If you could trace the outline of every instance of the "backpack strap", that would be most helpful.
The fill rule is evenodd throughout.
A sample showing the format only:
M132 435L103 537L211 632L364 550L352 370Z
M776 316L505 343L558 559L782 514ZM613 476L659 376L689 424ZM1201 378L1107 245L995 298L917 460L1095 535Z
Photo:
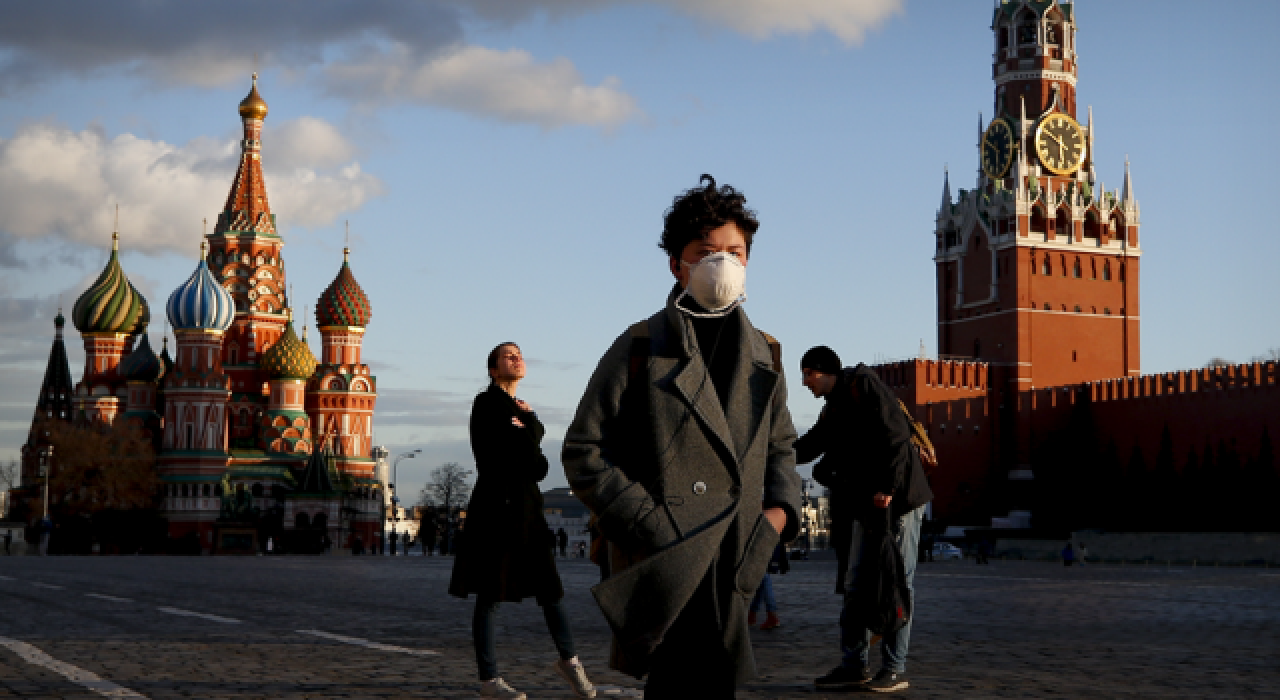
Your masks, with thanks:
M783 370L781 356L781 349L780 342L774 337L765 331L760 331L763 336L768 343L772 359L773 366L773 370L781 374Z
M629 332L631 339L628 368L628 385L632 384L641 373L646 369L651 350L651 340L648 321L642 320L635 323L630 327Z

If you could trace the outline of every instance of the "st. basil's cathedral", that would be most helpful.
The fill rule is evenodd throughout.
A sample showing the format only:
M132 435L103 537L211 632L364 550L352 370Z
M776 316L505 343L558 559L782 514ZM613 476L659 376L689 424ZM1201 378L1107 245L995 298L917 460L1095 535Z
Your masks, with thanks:
M362 341L371 316L371 303L351 272L348 249L336 276L315 305L315 320L322 348L319 360L295 328L282 254L284 243L271 212L261 166L261 131L269 108L258 92L256 74L251 91L238 107L244 130L239 164L224 207L213 229L200 243L200 259L189 278L170 294L165 310L176 344L171 356L167 339L157 355L146 332L153 320L150 305L129 280L120 263L118 233L113 233L111 254L101 275L76 301L70 317L85 346L83 377L73 387L63 340L64 317L55 318L55 336L30 438L23 449L23 485L37 498L40 479L36 472L40 420L59 419L82 424L128 422L154 438L162 495L160 514L167 521L169 538L185 541L205 552L216 551L215 534L237 518L260 523L255 534L262 538L307 532L310 540L349 548L357 536L371 544L379 529L383 493L376 476L372 442L377 380L362 361Z

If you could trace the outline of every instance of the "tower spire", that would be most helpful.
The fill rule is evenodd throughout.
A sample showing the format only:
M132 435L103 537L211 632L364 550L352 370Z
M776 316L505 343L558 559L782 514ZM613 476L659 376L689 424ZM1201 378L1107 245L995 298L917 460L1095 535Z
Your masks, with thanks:
M944 185L938 215L942 216L950 213L952 200L949 182L949 172L948 167L944 165Z
M1131 207L1134 203L1134 195L1131 180L1129 159L1126 153L1123 185L1122 202L1126 208Z

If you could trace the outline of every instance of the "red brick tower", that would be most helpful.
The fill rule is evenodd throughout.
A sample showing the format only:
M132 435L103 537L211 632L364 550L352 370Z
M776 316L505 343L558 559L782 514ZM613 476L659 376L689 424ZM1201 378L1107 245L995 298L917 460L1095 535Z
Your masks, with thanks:
M1125 162L1124 191L1108 192L1097 179L1093 158L1094 124L1076 122L1077 55L1074 3L1057 0L1001 0L993 12L994 117L986 128L979 122L979 166L976 184L953 200L947 176L935 227L938 301L938 354L988 362L997 429L1001 433L995 461L1014 473L1030 475L1030 425L1016 413L1017 394L1036 388L1139 375L1139 211Z
M979 138L980 168L975 189L959 191L958 201L952 201L949 179L944 177L943 201L936 218L939 354L970 357L1003 369L1001 378L1018 390L1139 374L1139 213L1126 166L1123 192L1108 193L1097 180L1093 159L1094 121L1082 127L1076 121L1076 69L1074 5L1059 1L1006 0L997 7L992 27L994 34L995 117Z

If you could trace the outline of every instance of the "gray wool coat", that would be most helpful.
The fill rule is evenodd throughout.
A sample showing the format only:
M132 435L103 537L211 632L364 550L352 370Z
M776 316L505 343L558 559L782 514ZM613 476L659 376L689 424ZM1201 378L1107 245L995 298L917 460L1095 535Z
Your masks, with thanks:
M734 662L739 683L756 676L745 613L779 539L793 539L801 507L801 480L796 471L793 444L797 436L786 403L787 395L783 373L774 370L769 344L739 307L729 321L740 324L736 366L724 409L697 348L697 337L687 316L674 307L678 286L663 309L648 319L649 353L632 368L634 335L629 331L619 336L597 366L565 437L562 460L571 489L598 518L598 527L609 542L614 571L592 591L614 634L613 666L640 679L648 670L648 658L710 570L714 570L714 590L724 645ZM762 504L786 510L789 524L778 534L762 514ZM619 572L618 561L633 563Z

